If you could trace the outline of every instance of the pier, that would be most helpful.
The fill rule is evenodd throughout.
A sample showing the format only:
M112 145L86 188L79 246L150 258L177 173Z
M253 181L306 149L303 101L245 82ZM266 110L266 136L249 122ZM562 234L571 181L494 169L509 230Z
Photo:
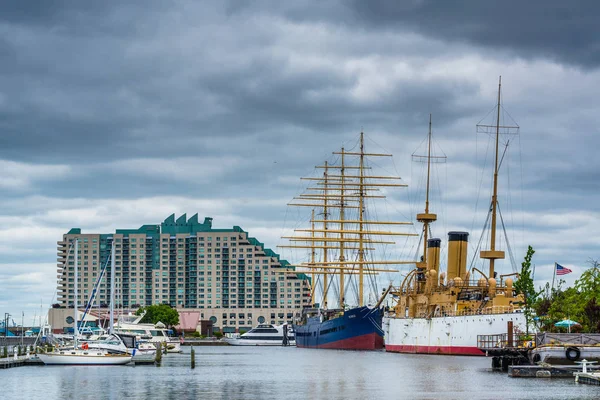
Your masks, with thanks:
M508 375L517 378L573 378L574 374L581 373L581 367L577 366L553 365L546 364L548 365L514 365L508 366ZM588 370L600 372L599 367L592 368L588 366Z

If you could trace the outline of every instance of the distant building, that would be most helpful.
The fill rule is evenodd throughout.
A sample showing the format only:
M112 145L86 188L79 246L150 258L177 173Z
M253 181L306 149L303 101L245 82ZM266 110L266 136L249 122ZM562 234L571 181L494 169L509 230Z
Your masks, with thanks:
M237 226L230 229L212 229L212 218L206 218L200 224L197 214L187 220L185 214L176 220L173 214L158 225L144 225L138 229L119 229L110 234L84 233L78 228L71 229L58 244L58 300L61 307L72 307L74 295L74 239L78 237L79 281L79 296L78 303L81 308L86 304L104 267L105 271L99 286L94 306L105 308L110 300L110 254L113 240L116 248L115 289L116 308L134 310L141 306L164 303L180 309L200 311L199 320L211 320L215 326L226 332L247 328L261 322L276 323L291 322L309 302L310 282L305 274L295 272L288 262Z

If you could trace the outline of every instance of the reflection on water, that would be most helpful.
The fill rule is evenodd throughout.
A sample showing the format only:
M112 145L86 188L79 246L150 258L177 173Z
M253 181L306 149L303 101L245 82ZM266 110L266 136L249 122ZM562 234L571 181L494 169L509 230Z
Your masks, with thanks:
M378 352L353 352L288 348L238 347L197 347L196 352L196 368L191 371L189 348L184 348L187 354L165 356L162 367L147 366L105 367L22 367L0 372L3 399L32 398L55 399L150 399L154 398L180 400L187 399L347 399L597 399L600 393L598 387L575 384L572 379L549 380L509 378L506 374L490 371L490 358L407 355Z

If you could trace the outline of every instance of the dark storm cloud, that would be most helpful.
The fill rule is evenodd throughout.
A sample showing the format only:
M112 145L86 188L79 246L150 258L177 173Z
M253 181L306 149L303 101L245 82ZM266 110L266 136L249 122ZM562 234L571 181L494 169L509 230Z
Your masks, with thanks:
M364 1L354 0L351 8L355 19L365 24L372 29L387 29L410 30L445 41L449 40L462 41L485 47L493 47L514 52L526 59L538 57L554 59L562 63L594 68L600 66L600 33L597 22L600 17L600 3L593 0L572 1L552 0L523 1L517 0L495 1L464 0L456 1L434 0L414 0L406 1L384 0Z
M390 81L388 90L368 100L358 100L349 94L358 83L359 75L336 64L304 66L302 59L293 54L285 54L285 46L274 47L274 36L280 28L267 28L244 36L259 25L237 14L233 22L218 9L198 8L197 26L183 24L183 35L188 34L207 44L183 43L181 51L173 48L173 42L181 38L168 27L183 17L175 12L162 15L148 6L121 7L117 4L89 8L66 1L47 9L48 18L42 18L43 9L31 15L19 8L10 12L2 29L9 34L3 49L9 56L0 81L10 104L0 111L0 156L11 159L58 162L68 160L87 162L133 157L159 157L211 153L210 145L193 147L183 145L204 138L237 137L260 132L262 142L275 143L295 134L296 129L307 129L317 135L346 133L364 127L388 130L402 122L406 125L419 118L425 110L433 110L441 123L469 113L473 109L459 99L475 94L477 86L465 81L431 80L427 82ZM391 41L368 37L356 39L356 45L331 43L315 55L372 54L390 47ZM106 25L122 26L123 20L134 16L139 29L110 31ZM207 35L213 35L224 43L224 47L208 45ZM81 35L72 29L80 25L95 36ZM222 25L240 22L238 34ZM80 22L90 19L89 26Z

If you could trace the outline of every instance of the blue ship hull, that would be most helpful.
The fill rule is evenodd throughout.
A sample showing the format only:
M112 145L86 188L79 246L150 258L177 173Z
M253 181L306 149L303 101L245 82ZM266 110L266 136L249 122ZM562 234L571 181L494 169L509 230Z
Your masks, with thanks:
M304 325L293 325L296 336L296 346L306 348L319 348L361 350L374 350L383 348L382 309L373 309L363 306L346 311L342 314L324 321L318 316L308 318Z

